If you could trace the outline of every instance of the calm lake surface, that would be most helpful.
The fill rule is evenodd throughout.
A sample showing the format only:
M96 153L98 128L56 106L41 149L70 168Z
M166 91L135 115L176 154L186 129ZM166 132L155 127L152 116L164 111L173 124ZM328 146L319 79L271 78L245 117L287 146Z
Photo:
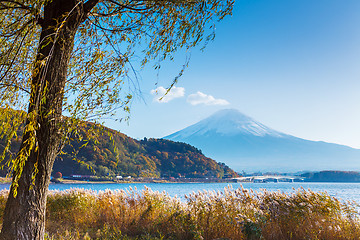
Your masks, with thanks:
M166 191L171 196L177 196L183 199L185 194L204 190L211 191L221 191L226 187L230 185L234 189L238 188L242 185L246 189L252 189L257 191L264 189L271 191L279 191L287 193L294 192L294 189L298 189L302 187L305 189L310 189L317 192L322 192L326 191L329 195L336 197L343 200L350 200L360 203L360 183L133 183L129 184L125 183L111 183L105 184L101 183L93 184L83 183L85 184L50 184L49 189L52 190L64 190L77 188L80 189L89 189L97 191L102 191L107 189L111 190L135 188L139 191L143 190L145 186L155 191ZM0 184L0 190L5 189L9 189L9 184Z

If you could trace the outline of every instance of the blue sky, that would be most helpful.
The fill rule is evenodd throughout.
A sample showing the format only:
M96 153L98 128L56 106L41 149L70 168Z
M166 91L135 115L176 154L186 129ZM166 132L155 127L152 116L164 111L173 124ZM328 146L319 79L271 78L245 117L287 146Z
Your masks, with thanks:
M236 0L233 17L228 17L217 24L215 40L208 45L204 52L193 48L189 66L173 91L160 102L154 100L154 89L160 87L168 87L185 62L184 53L179 53L176 61L164 63L158 77L155 71L148 69L141 71L139 83L142 93L142 99L136 98L132 105L131 117L128 123L106 122L107 126L118 130L134 138L153 137L162 137L195 123L220 109L234 108L268 126L282 132L307 139L338 143L360 148L360 1L356 0ZM159 88L158 93L163 91Z

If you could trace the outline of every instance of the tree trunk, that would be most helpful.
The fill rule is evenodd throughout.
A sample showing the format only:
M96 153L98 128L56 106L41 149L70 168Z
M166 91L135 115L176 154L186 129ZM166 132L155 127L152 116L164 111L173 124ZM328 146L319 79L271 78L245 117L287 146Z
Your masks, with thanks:
M60 127L62 116L62 105L68 65L73 47L76 30L79 25L83 10L81 5L75 0L53 0L48 2L44 9L44 18L41 24L42 30L40 37L38 52L32 80L32 88L28 112L36 112L36 140L37 148L33 149L27 158L20 178L18 182L17 194L14 198L14 187L11 187L3 218L3 224L0 239L8 240L23 240L44 239L45 223L46 200L52 167L57 154L60 141ZM30 135L25 132L23 136L22 147ZM34 179L33 177L35 170L37 172ZM31 122L28 118L27 123Z

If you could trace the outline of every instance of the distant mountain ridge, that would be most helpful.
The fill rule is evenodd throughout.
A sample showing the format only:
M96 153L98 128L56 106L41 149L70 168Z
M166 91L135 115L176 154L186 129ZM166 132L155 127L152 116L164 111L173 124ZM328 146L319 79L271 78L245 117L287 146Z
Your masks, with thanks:
M224 162L237 171L291 171L314 170L360 170L360 150L337 144L306 140L283 133L270 128L241 113L237 110L233 109L227 109L219 111L207 118L199 122L163 138L171 140L188 143L200 149L208 156L218 161Z

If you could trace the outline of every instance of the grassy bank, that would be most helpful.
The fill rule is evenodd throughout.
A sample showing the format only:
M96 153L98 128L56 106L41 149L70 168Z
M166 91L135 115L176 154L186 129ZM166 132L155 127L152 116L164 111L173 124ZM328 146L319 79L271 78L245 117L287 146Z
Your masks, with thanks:
M221 238L228 239L360 239L360 229L359 214L355 211L356 203L350 203L344 204L324 193L316 193L304 190L299 190L292 194L286 195L279 192L254 192L243 189L234 189L227 188L220 192L199 192L186 196L186 201L181 201L177 198L172 198L165 193L153 192L149 188L139 193L133 190L107 191L98 193L86 190L52 191L48 197L47 220L46 225L47 239L190 239L200 239L209 240ZM0 194L0 212L2 213L6 198L7 192L3 190Z

